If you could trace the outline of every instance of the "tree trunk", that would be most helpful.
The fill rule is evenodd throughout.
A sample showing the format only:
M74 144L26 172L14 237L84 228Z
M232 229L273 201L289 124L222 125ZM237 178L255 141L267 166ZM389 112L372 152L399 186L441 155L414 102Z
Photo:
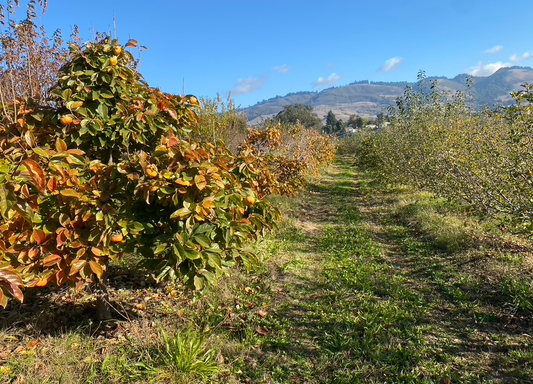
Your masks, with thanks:
M112 308L109 301L109 294L106 286L103 280L99 280L96 284L97 305L96 309L97 321L104 321L113 319L113 314Z

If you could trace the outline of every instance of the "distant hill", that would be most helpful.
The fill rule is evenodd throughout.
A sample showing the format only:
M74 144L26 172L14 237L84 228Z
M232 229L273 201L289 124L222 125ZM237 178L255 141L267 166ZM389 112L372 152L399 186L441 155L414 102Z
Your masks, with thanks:
M325 89L319 92L302 92L292 93L263 101L245 109L248 120L253 120L272 116L280 112L286 105L301 104L312 106L319 117L324 118L330 110L334 112L337 118L346 121L350 115L355 114L364 117L373 117L395 103L396 98L402 95L407 85L416 83L402 82L378 82L358 81L347 85ZM474 77L474 87L469 92L473 98L473 102L479 106L509 105L512 101L510 94L513 90L521 90L521 85L525 83L533 83L533 69L529 67L519 67L515 66L500 69L489 77ZM429 77L427 81L438 80L440 90L450 91L467 90L466 80L472 76L461 74L451 79L444 77Z

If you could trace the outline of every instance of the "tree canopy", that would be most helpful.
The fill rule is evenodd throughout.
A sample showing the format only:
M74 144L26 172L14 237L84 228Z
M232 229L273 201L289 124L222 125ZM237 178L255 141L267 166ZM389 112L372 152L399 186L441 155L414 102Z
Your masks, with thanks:
M285 106L282 111L277 114L274 120L282 124L293 124L295 125L299 123L305 127L309 129L316 129L318 130L322 128L322 123L320 119L316 114L311 106L300 104Z

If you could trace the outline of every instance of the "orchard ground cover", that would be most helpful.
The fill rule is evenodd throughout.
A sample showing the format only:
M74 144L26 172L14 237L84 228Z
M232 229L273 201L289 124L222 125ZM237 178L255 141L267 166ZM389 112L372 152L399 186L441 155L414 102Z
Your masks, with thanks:
M179 285L156 286L125 263L112 264L109 272L113 287L110 292L122 319L98 323L91 315L93 297L51 290L28 292L24 306L14 302L1 314L0 357L2 380L13 383L221 383L525 383L533 377L532 302L532 248L529 242L473 219L463 211L431 195L402 188L383 187L371 174L357 170L353 158L340 158L295 199L279 198L274 202L285 215L278 231L255 246L265 262L248 273L238 271L204 294L186 291Z

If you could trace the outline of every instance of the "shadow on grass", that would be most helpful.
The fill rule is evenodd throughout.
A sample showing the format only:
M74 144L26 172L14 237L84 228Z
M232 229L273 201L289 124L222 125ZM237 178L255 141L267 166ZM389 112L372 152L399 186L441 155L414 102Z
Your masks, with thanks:
M427 328L426 339L434 340L440 361L450 367L451 378L460 382L476 383L485 380L496 383L514 382L525 377L533 378L533 366L519 362L533 356L533 323L530 319L533 313L529 307L533 301L533 291L530 284L523 284L526 278L530 281L533 277L530 269L514 270L518 279L510 278L507 291L502 283L504 275L511 273L509 267L499 262L498 255L509 253L515 255L521 252L525 255L530 254L532 250L493 236L484 236L466 241L451 250L444 249L438 242L422 233L404 217L400 217L393 207L397 201L397 191L380 187L361 174L363 189L358 191L355 198L358 205L365 207L366 219L381 230L372 232L372 237L383 246L389 265L394 266L398 274L405 277L408 285L422 297L427 304L428 314L419 320Z
M458 249L454 252L445 251L414 228L398 220L391 208L396 201L397 191L378 189L367 179L356 180L356 174L341 160L338 164L341 168L327 174L321 183L309 186L311 194L304 199L306 219L316 221L322 229L315 238L294 238L298 243L293 245L303 260L313 260L318 253L322 259L320 267L300 263L301 269L311 268L314 273L293 273L283 281L284 293L276 298L271 314L259 323L269 334L258 341L261 348L250 352L251 359L257 362L245 368L247 377L260 382L353 383L434 383L443 382L478 383L511 383L533 377L533 368L530 363L533 351L531 312L509 307L509 298L504 296L499 282L483 265L488 257L469 243L467 249ZM368 228L381 228L375 232Z
M24 304L12 300L7 308L0 310L0 330L10 330L10 332L21 333L29 335L48 335L52 336L73 331L80 332L95 336L106 336L115 329L120 321L137 319L139 314L133 310L131 302L122 302L117 296L118 291L129 291L134 295L136 291L154 286L154 282L144 276L142 271L137 271L130 268L115 265L109 267L108 280L107 286L110 292L112 310L114 319L103 323L97 320L96 311L96 298L91 292L91 287L86 288L83 292L77 292L69 286L32 289L25 289Z

